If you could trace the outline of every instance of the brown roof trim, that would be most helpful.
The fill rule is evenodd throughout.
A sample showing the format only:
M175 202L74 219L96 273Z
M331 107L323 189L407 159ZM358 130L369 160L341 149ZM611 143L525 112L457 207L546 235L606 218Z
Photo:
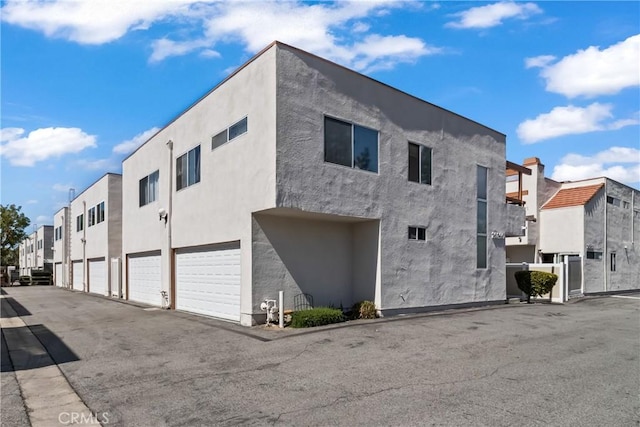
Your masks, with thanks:
M506 193L506 197L518 200L520 200L518 197L519 193L516 191L517 192L512 192ZM529 193L528 190L523 190L522 193L523 196L528 194Z
M519 172L527 175L531 175L532 173L531 169L528 168L524 166L521 166L515 163L511 162L507 160L506 163L506 168L507 170Z

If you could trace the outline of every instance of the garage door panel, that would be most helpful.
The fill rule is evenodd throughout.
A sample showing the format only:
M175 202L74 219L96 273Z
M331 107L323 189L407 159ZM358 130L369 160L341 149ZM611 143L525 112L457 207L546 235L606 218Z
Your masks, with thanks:
M55 266L55 282L56 286L60 287L63 286L63 268L62 263L56 263Z
M83 276L84 272L83 271L83 261L74 261L72 264L72 269L73 289L75 290L84 291Z
M107 274L106 263L104 259L100 260L89 260L88 264L89 268L89 292L102 295L107 295Z
M129 300L151 305L158 306L162 306L161 285L161 258L158 253L157 255L139 256L130 256L128 260L128 286Z
M213 250L184 251L176 254L176 309L236 321L240 321L240 249L233 249Z

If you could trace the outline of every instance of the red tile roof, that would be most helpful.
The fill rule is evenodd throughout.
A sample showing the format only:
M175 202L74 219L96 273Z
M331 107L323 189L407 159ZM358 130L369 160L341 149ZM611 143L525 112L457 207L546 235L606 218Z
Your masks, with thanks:
M542 207L542 209L550 209L584 205L592 199L595 195L605 184L598 184L594 185L579 187L562 189L557 193L547 202Z

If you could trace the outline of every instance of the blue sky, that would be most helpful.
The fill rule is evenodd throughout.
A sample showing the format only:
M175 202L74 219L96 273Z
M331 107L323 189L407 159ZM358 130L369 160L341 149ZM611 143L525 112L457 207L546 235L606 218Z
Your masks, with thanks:
M517 162L536 155L546 166L546 175L558 180L572 180L605 175L637 188L640 184L640 2L414 2L390 1L318 2L216 2L185 0L138 0L123 2L108 0L3 1L1 5L1 152L2 204L16 203L37 224L50 224L54 213L68 202L69 187L79 193L107 172L119 172L124 157L250 57L276 39L327 58L507 134L507 159Z

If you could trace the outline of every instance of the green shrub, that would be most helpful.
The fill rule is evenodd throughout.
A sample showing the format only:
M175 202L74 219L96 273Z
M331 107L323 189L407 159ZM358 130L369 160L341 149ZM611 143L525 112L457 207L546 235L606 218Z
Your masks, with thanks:
M550 293L552 289L555 285L558 279L557 274L539 271L517 271L515 274L516 281L519 289L527 295L527 302L530 302L530 298L544 295Z
M377 311L375 305L372 301L362 301L355 304L352 309L352 317L355 319L373 319L377 317Z
M346 320L341 310L327 307L319 307L311 309L296 311L292 314L291 326L295 328L299 328L319 326L330 324L343 322Z

